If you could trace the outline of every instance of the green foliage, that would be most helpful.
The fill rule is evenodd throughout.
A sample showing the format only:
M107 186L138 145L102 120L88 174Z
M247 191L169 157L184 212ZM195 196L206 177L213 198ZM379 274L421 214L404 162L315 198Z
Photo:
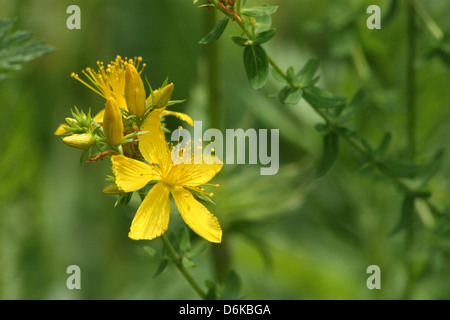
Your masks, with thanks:
M259 45L252 45L250 46L246 46L244 50L244 64L247 76L250 83L253 89L258 89L264 86L267 80L269 73L269 62L266 53L263 48Z
M6 79L8 76L8 72L21 69L23 63L27 62L44 55L53 52L53 48L44 44L43 42L38 42L30 41L33 34L27 31L18 31L10 32L11 29L16 20L14 19L0 19L0 81Z
M224 18L219 21L219 22L206 36L199 41L200 44L208 44L213 42L219 39L225 30L228 24L229 20L228 18Z
M338 156L339 150L339 134L333 131L331 131L325 135L323 139L323 153L316 173L316 177L319 178L323 177L331 168L336 160Z

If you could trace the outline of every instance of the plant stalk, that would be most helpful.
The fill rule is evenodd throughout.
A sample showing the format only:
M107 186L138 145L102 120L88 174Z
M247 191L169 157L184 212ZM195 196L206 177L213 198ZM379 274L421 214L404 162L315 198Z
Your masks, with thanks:
M416 152L416 138L415 134L416 128L416 102L415 79L415 73L414 66L416 55L416 35L415 12L412 0L408 0L407 7L407 55L406 78L406 93L407 115L407 124L406 129L408 141L408 153L410 160L414 160Z
M169 257L175 265L180 272L188 282L191 286L198 294L202 299L206 299L206 294L200 286L195 280L189 272L183 265L179 256L169 240L168 239L165 234L164 234L160 236L160 237L163 242L163 243L167 250Z
M416 155L416 109L415 71L414 67L416 56L416 27L414 1L412 0L408 0L407 3L407 52L406 81L407 124L406 128L408 140L408 153L410 160L414 160ZM413 290L414 278L413 262L411 260L412 251L414 247L415 231L415 216L411 216L411 222L406 229L405 248L405 260L408 277L404 293L404 299L409 299Z
M207 84L209 116L209 123L211 127L224 131L225 127L225 118L224 109L222 103L222 92L219 79L220 79L220 72L219 59L220 53L219 42L215 41L207 46L205 50L207 69ZM231 268L231 253L226 241L225 240L218 246L213 246L211 249L211 258L215 280L222 283ZM205 10L205 33L206 33L213 29L217 22L215 10Z

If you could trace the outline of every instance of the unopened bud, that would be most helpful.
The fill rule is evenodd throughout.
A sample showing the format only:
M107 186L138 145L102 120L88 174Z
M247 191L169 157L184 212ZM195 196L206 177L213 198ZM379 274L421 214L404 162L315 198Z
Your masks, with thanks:
M155 108L162 108L166 106L170 100L174 89L174 86L172 82L164 87L154 91L153 90L152 105Z
M66 117L65 120L68 125L74 127L72 126L76 126L78 125L78 121L75 119L68 117Z
M121 112L114 98L108 98L106 104L103 122L103 131L106 139L111 146L115 146L120 144L122 142L123 136L124 127Z
M145 88L142 80L137 70L133 64L127 64L126 70L125 85L125 97L128 109L130 113L141 117L144 115L146 107L146 97Z
M87 150L88 149L93 145L95 141L93 135L89 133L86 133L82 134L75 134L63 138L63 142L67 145L75 148Z

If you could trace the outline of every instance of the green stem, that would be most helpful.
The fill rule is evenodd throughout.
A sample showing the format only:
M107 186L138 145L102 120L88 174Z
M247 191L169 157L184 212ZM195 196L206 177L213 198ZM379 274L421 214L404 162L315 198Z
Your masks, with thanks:
M407 130L409 156L411 160L414 160L416 153L416 138L415 134L416 128L416 102L415 79L415 72L414 65L416 57L416 28L414 2L413 0L409 0L407 4L407 49L406 84L407 121L406 131ZM404 293L404 298L406 299L410 298L414 282L414 275L412 262L410 260L414 243L415 233L414 215L412 221L408 226L406 231L405 246L405 260L408 276L407 282Z
M419 1L413 0L411 6L414 8L416 12L418 17L424 22L425 26L432 36L439 42L443 40L444 40L445 34L433 19L423 7L420 3Z
M205 48L205 53L207 68L208 99L209 112L210 126L217 129L222 130L224 126L224 113L221 104L222 97L221 97L219 69L219 44L217 41L212 43ZM205 30L212 30L216 24L216 16L215 11L206 11L205 22Z
M219 79L221 78L220 74L219 57L220 53L219 46L219 42L215 41L206 47L207 80L208 92L209 120L210 126L221 131L225 130L225 122L224 109L222 103L222 92ZM215 279L219 282L223 282L231 267L231 257L230 248L224 240L220 246L213 246L211 249L211 256ZM206 16L205 31L207 32L212 29L213 29L216 24L216 11L205 11Z
M408 146L409 156L411 160L414 160L416 151L416 139L415 135L416 125L416 108L415 85L415 73L414 66L416 54L416 31L414 7L411 0L408 0L407 13L407 55L406 78L406 92L407 114L407 124L406 128L408 140Z
M166 234L164 234L160 236L160 237L167 250L169 257L181 273L192 287L199 295L202 299L206 299L206 294L203 290L188 271L182 264L181 259L174 248L171 243L165 235Z

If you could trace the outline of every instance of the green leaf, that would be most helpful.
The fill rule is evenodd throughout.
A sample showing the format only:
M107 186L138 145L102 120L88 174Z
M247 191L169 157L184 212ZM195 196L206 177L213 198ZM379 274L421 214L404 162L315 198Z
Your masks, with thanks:
M157 256L158 252L157 250L153 248L148 246L144 246L144 250L149 256L153 258L153 257Z
M194 257L198 255L204 251L205 251L209 244L209 243L205 241L201 243L203 244L198 245L197 247L193 249L188 253L189 255L189 257Z
M379 155L383 155L387 149L392 139L392 137L391 133L387 132L386 132L383 137L378 147L375 151L375 153Z
M419 164L404 160L392 158L386 158L380 163L378 163L378 167L382 172L386 173L391 176L398 177L411 177L418 173L421 168Z
M182 227L179 232L178 237L178 246L180 250L183 254L191 250L191 244L189 231L186 227Z
M250 44L249 42L250 40L246 38L238 36L234 36L231 38L234 43L240 46L244 47Z
M279 95L280 101L284 104L288 104L297 105L300 100L303 94L303 90L301 88L286 86L280 91L278 97Z
M257 34L256 35L252 40L253 44L255 45L259 45L264 43L270 40L275 34L277 29L271 28L270 29L263 31Z
M438 150L432 160L426 165L422 167L422 168L418 174L418 179L420 182L420 187L422 187L426 185L437 173L440 169L443 162L444 154L444 150Z
M320 64L319 60L315 58L310 58L305 64L300 71L296 75L299 82L299 86L304 87L308 87L312 85L316 82L318 78L314 78L314 76L317 72L320 65Z
M337 158L339 150L339 137L338 133L332 131L323 137L323 154L316 173L316 178L321 178L331 169Z
M228 274L225 279L223 284L223 288L220 297L221 300L234 300L239 299L241 290L242 284L241 280L239 276L236 272L232 270Z
M365 105L364 104L365 94L366 96L365 90L361 88L357 92L352 99L348 105L344 107L343 108L342 112L340 112L339 123L343 124L353 117L361 111Z
M264 5L260 6L257 6L245 8L242 9L242 14L247 16L254 17L260 17L273 15L277 10L279 6L275 6Z
M306 88L305 88L303 96L305 100L309 103L314 107L321 108L336 108L341 106L346 103L346 99L342 97L339 97L329 92L319 88L315 86Z
M219 21L219 22L206 36L199 41L200 44L208 44L213 42L219 39L225 30L228 24L229 20L228 18L224 18Z
M269 71L269 61L265 51L259 44L254 46L249 46L245 47L244 52L244 65L249 82L253 89L258 89L262 87L266 82L268 77Z
M265 15L267 16L263 16L254 18L255 20L254 24L252 25L252 29L254 29L250 31L257 34L270 29L272 25L272 16L270 15Z
M217 300L218 298L218 290L217 286L214 282L210 280L206 280L205 283L205 284L208 289L206 295L206 300Z
M210 203L214 205L215 205L215 202L207 195L198 191L191 189L191 193L193 194L196 199L201 201Z
M158 267L154 275L152 276L155 278L157 277L166 271L168 266L169 260L166 258L162 260L158 266Z
M190 259L186 256L183 256L181 260L182 265L186 268L197 268L198 266Z
M16 19L2 19L0 22L0 80L5 80L8 76L8 72L21 69L23 63L30 61L36 58L52 52L54 50L49 46L45 45L41 42L28 42L32 36L32 33L25 31L17 31L9 34L10 29L14 23Z
M271 68L271 74L274 79L282 83L286 83L287 82L283 75L276 69L275 68Z
M411 194L407 194L404 199L402 203L400 219L396 225L389 234L391 236L396 234L400 231L402 230L409 225L412 221L413 216L414 212L414 203L415 197Z

